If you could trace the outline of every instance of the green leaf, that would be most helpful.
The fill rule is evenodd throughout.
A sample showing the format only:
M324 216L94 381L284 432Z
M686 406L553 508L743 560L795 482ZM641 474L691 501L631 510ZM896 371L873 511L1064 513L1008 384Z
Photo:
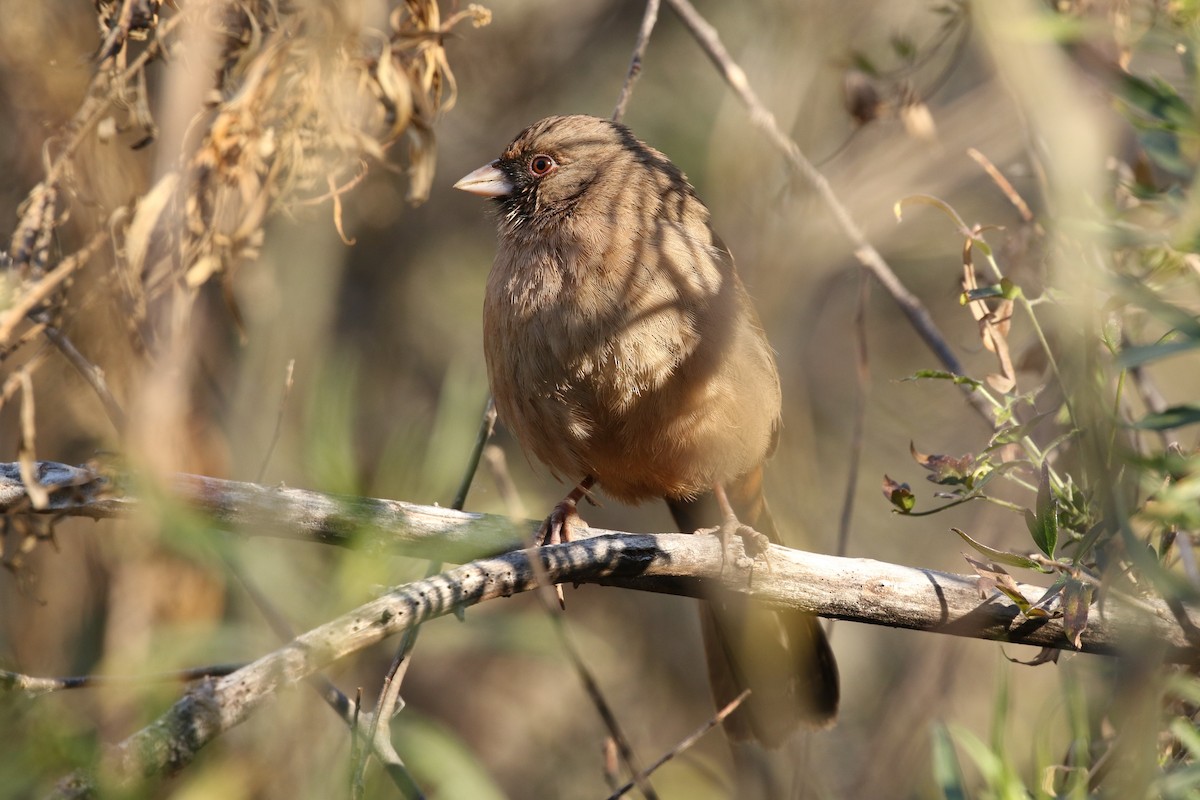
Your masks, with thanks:
M937 722L932 726L931 737L931 746L933 765L933 776L945 800L967 800L963 774L949 732L944 723Z
M989 547L977 541L960 529L952 527L951 530L957 534L972 548L996 562L1016 567L1044 571L1037 562L1027 557Z
M965 292L960 295L960 304L964 305L972 301L993 298L1000 298L1012 300L1021 294L1021 289L1006 277L999 283L976 288Z
M1129 347L1121 351L1117 359L1118 368L1126 369L1136 367L1157 360L1189 351L1200 347L1200 338L1188 338L1165 341L1161 341L1154 344Z
M947 371L937 370L920 370L910 376L900 380L904 382L928 379L947 380L952 380L955 384L968 386L973 390L983 385L982 382L969 377L955 374Z
M1136 429L1157 431L1168 430L1200 422L1200 404L1184 404L1167 408L1160 412L1150 413L1130 426Z
M998 431L993 435L985 451L989 451L1000 446L1017 442L1026 436L1047 417L1055 412L1042 412L1023 423L1014 424Z
M1164 170L1180 177L1190 176L1192 167L1182 153L1178 136L1172 131L1160 129L1142 130L1137 137L1144 151L1155 164Z
M1059 523L1058 516L1058 502L1050 485L1048 464L1043 462L1036 503L1036 514L1026 510L1025 515L1026 522L1035 544L1048 556L1053 558L1057 544Z
M910 62L914 60L917 54L917 48L915 44L909 37L899 34L895 34L890 37L890 44L894 52L900 59Z
M1147 118L1162 123L1163 127L1172 130L1193 128L1195 124L1195 116L1190 107L1170 84L1159 78L1149 81L1129 73L1121 72L1120 99L1124 100L1130 107L1139 111Z

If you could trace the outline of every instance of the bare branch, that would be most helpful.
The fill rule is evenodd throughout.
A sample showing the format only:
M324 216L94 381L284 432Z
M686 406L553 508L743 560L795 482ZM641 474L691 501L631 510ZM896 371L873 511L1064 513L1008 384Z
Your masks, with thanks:
M863 559L844 558L771 546L769 571L761 568L752 574L725 567L715 538L682 534L635 535L585 528L572 546L541 548L551 582L589 582L691 596L702 595L702 582L716 582L770 604L850 621L1101 654L1154 644L1168 661L1189 663L1200 659L1200 644L1192 641L1164 602L1142 597L1136 609L1111 594L1104 608L1095 610L1077 649L1068 642L1060 617L1027 618L997 592L981 602L978 578ZM179 500L209 515L215 526L245 535L301 539L337 545L391 551L461 563L471 559L513 550L530 541L537 523L381 499L344 497L285 487L273 488L195 475L176 475L173 486ZM38 482L50 491L49 502L39 513L97 518L125 516L140 505L115 482L90 470L51 462L36 462ZM30 511L17 463L1 463L0 468L0 512ZM462 598L475 591L455 577L464 570L475 582L478 569L492 575L492 561L482 561L419 582L443 586L449 580ZM1046 587L1018 584L1025 596L1041 596ZM534 588L525 573L510 593ZM488 581L517 580L506 574ZM510 551L499 560L517 558ZM451 610L438 605L438 614Z
M111 423L119 435L124 431L127 419L121 406L109 388L103 369L85 357L68 337L59 329L52 325L46 325L44 332L46 336L92 388L100 400Z
M198 685L155 722L104 753L100 771L124 786L146 775L173 773L188 764L208 741L241 722L281 689L304 679L333 662L429 620L475 604L537 588L539 571L551 582L599 583L684 594L696 593L704 583L775 605L851 620L1074 650L1059 619L1025 619L997 592L981 603L977 579L859 559L837 558L770 546L768 571L742 554L726 558L716 537L681 534L632 535L593 531L589 538L475 561L430 578L395 588L380 597L306 633L233 674ZM1139 638L1152 641L1168 659L1192 661L1197 656L1164 604L1161 615L1145 615L1110 601L1081 637L1079 650L1109 654ZM77 774L61 782L56 797L85 797L93 788L89 777Z
M695 744L701 738L720 723L730 714L737 709L750 693L750 689L746 689L720 710L704 724L687 736L673 748L662 756L641 773L637 777L644 779L672 759L684 752ZM610 796L608 800L616 800L626 794L634 788L636 782L630 781L619 788Z
M802 152L796 142L783 132L774 116L761 101L750 85L746 74L725 49L715 28L705 20L687 0L667 0L749 111L751 121L785 157L790 165L812 186L854 248L855 257L886 289L907 317L918 334L947 370L959 375L964 374L963 368L940 329L918 297L910 292L875 248L838 198L824 176ZM993 415L985 400L976 393L963 386L965 399L992 425Z
M64 690L122 685L142 685L151 683L188 682L207 677L228 675L245 666L244 664L219 664L188 668L177 671L139 675L110 675L98 674L58 677L41 677L0 670L0 692L21 692L29 698Z
M660 6L660 0L647 0L645 12L641 23L627 75L612 116L613 122L622 122L634 85L641 73L643 59L651 35L656 23Z

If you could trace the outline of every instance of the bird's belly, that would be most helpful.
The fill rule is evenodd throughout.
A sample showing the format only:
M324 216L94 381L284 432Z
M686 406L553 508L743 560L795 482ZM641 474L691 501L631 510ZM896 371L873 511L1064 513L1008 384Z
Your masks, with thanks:
M679 364L640 362L608 341L563 353L564 339L509 326L503 339L493 340L487 347L489 374L500 417L526 449L564 480L576 480L591 474L608 495L627 503L658 497L691 497L738 476L759 463L768 449L775 415L751 397L739 397L717 373L703 378L677 375Z

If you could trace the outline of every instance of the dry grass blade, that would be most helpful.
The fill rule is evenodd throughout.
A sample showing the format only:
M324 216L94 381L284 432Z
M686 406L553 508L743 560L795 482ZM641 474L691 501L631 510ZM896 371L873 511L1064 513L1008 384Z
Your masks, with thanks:
M979 164L1016 209L1024 221L1028 223L1033 223L1035 219L1031 209L1023 198L1016 190L1011 183L987 157L977 149L972 147L967 150L968 155ZM1039 224L1036 229L1039 234L1044 233Z

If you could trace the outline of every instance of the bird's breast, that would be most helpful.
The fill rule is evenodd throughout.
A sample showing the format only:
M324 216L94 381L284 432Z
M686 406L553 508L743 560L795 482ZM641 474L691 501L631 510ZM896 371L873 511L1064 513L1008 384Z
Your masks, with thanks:
M528 452L567 480L592 474L609 494L630 502L653 496L689 496L710 488L715 479L733 478L745 459L744 435L753 436L757 459L764 454L778 406L749 421L743 408L755 400L729 381L730 323L736 320L736 308L723 308L719 301L733 294L674 282L660 265L609 258L602 264L587 265L569 257L569 248L502 249L489 278L484 312L485 348L490 382L500 416Z

